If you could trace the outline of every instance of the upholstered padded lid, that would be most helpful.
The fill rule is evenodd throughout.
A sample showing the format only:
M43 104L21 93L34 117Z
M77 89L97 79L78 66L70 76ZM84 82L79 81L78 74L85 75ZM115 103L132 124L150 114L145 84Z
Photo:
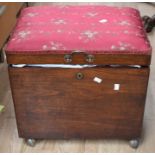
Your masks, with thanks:
M90 6L43 6L31 7L23 9L17 23L15 28L7 45L6 50L7 54L45 54L54 53L59 54L69 53L75 50L86 51L91 53L102 54L141 54L150 55L151 51L151 48L145 33L140 15L138 11L132 8L123 7L125 8L106 6Z

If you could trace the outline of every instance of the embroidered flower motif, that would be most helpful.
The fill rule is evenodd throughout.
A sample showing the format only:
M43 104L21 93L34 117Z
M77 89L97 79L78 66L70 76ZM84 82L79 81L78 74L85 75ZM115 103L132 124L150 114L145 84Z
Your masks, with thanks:
M116 50L118 48L114 45L112 45L111 48L112 50Z
M122 21L118 23L123 26L126 25L132 25L127 21Z
M117 43L120 44L116 46L114 45L111 46L111 50L121 50L121 51L134 49L134 47L130 44L122 42Z
M127 50L133 49L135 48L131 45L131 44L123 42L119 42L120 48L120 50L126 50L129 49Z
M28 13L27 16L32 17L34 17L38 15L38 13Z
M48 48L48 46L47 45L43 45L42 48L43 50L47 50Z
M25 38L32 32L30 31L21 31L17 34L21 37L19 38Z
M119 49L122 50L126 50L126 47L121 46Z
M129 47L130 47L130 44L122 42L119 42L120 48L120 50L124 50Z
M94 17L98 15L98 13L96 12L87 12L86 15L90 17Z
M119 50L117 51L121 50L125 50L126 49L122 46L123 47L119 46L112 45L111 48L111 50Z
M62 44L60 43L52 42L50 43L52 47L51 48L52 50L56 50L62 48L60 49L64 48Z
M48 45L43 45L42 48L44 50L62 50L63 49L64 51L65 47L64 48L63 44L56 42L52 42L54 41L50 42L50 44Z
M129 34L129 31L128 30L124 30L124 34Z
M97 31L88 31L90 30L84 32L81 34L85 36L89 39L93 39L98 33Z
M98 21L101 23L107 23L109 21L106 19L102 19Z
M58 25L62 24L66 24L65 20L61 19L57 19L59 20L54 20L54 24Z
M105 49L110 52L114 50L126 52L138 51L139 48L142 51L147 50L149 43L145 43L146 37L144 32L143 27L139 20L140 20L138 13L134 13L131 9L123 10L118 10L114 8L115 12L111 7L104 7L101 9L95 6L93 7L91 6L87 8L83 8L77 6L66 9L60 9L59 6L55 6L53 9L45 8L37 11L36 9L32 10L31 9L24 12L18 23L14 34L13 32L12 47L16 47L25 50L42 50L49 51L53 50L74 49L78 49L78 45L82 50L96 49L96 51L100 51L100 49ZM66 38L72 38L68 43ZM27 45L27 40L32 43L29 45ZM35 41L39 39L39 44ZM104 42L103 41L104 39L109 40ZM136 18L132 17L134 14ZM144 44L148 44L147 46Z

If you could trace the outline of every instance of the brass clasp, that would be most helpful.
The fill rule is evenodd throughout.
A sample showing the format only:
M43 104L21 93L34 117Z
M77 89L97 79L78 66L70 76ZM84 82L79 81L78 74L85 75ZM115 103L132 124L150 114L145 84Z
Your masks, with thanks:
M94 57L94 56L83 51L77 50L74 51L70 54L66 54L64 57L65 62L68 63L72 62L72 59L75 54L79 54L82 53L84 55L86 62L91 63L93 63L95 58Z

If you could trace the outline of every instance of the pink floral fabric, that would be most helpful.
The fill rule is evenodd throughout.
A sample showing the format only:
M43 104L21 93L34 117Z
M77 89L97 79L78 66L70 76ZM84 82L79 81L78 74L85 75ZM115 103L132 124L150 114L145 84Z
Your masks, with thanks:
M59 54L70 53L75 51L91 53L104 54L151 54L151 48L142 24L142 21L139 12L132 8L122 7L100 6L90 5L88 6L44 6L30 7L23 9L9 41L6 48L6 52L12 54L18 53L31 54L46 54L53 53Z

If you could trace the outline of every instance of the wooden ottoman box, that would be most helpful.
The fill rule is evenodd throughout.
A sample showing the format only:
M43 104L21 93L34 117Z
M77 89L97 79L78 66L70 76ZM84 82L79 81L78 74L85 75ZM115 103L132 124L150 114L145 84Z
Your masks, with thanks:
M138 11L132 8L126 8L103 6L93 6L45 6L31 7L23 9L8 43L6 48L6 52L11 86L18 128L19 136L27 139L28 145L33 145L36 139L69 139L73 138L88 139L94 139L113 138L130 140L131 146L136 148L139 143L139 139L141 135L144 110L148 82L151 53L151 48L145 33L140 15Z

